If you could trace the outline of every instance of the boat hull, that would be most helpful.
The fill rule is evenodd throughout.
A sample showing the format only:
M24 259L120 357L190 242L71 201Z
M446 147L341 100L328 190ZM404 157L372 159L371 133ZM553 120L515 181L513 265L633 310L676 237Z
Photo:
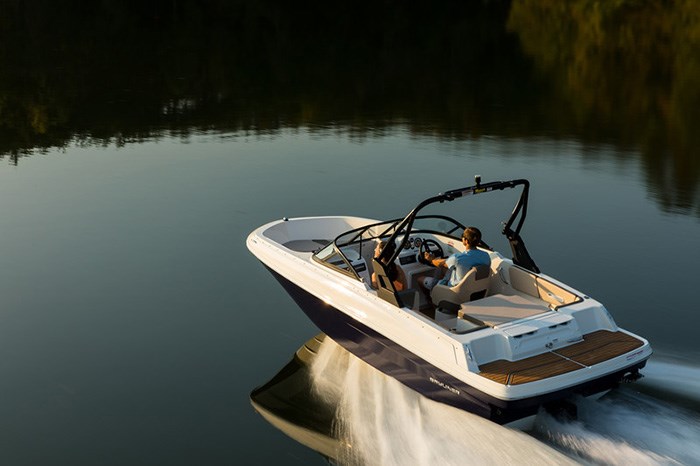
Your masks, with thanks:
M431 364L385 336L326 303L268 267L267 268L315 325L329 337L351 353L375 368L428 398L483 417L499 424L507 424L536 414L541 407L547 407L574 395L588 396L615 388L627 373L643 368L646 361L639 361L615 372L568 388L533 397L515 400L501 400L474 388Z

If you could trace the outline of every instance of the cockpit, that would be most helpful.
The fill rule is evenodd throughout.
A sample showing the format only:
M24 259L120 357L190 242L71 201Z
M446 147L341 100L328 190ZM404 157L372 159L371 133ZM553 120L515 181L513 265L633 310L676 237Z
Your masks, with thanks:
M367 291L394 305L423 313L454 333L465 333L487 325L491 326L523 317L521 311L529 306L540 313L549 309L554 310L582 301L581 297L539 274L539 270L530 256L519 234L527 212L528 182L524 180L481 184L478 178L475 186L446 192L423 201L404 218L367 225L345 232L313 254L314 260L365 284ZM512 261L506 260L481 240L477 248L489 253L491 264L474 266L455 284L437 284L429 291L420 286L426 276L435 275L435 269L423 258L426 252L437 257L447 257L465 250L460 237L466 227L455 219L442 215L418 215L419 211L430 204L448 202L459 198L523 185L523 191L510 217L504 224L502 233L508 238L513 255ZM407 285L398 290L391 277L394 266L400 269ZM394 242L395 247L382 249L375 258L375 248L378 241ZM376 288L372 287L372 273L378 278Z
M407 295L419 289L419 282L424 276L434 273L434 268L421 260L425 251L445 257L463 250L460 236L465 227L454 219L444 216L421 216L415 218L408 236L403 230L394 235L400 226L402 219L395 220L369 225L349 231L341 235L313 255L314 259L333 269L363 282L368 288L372 288L373 261L377 242L393 239L395 245L398 250L393 261L395 266L400 268L406 280L407 288L404 292L404 302Z

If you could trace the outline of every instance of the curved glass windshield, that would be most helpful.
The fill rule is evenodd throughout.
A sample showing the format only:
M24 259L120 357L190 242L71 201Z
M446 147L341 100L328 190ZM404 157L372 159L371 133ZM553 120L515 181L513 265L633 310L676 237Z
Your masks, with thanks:
M314 254L314 259L340 272L358 279L368 280L368 264L371 260L377 240L389 238L404 219L397 219L355 229L342 234L321 250ZM425 233L438 234L459 240L465 227L451 217L437 216L416 216L409 233ZM404 241L403 237L398 241Z
M420 216L415 219L412 229L412 232L427 232L436 233L452 237L456 239L460 238L463 232L466 227L452 218L441 216Z

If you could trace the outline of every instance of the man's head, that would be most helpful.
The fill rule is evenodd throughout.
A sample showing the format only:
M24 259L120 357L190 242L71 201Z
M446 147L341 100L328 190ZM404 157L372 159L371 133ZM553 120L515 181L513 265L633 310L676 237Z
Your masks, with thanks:
M462 235L462 240L465 246L472 248L476 248L481 240L481 233L479 229L475 227L470 226L465 229Z
M378 240L375 247L374 256L376 259L380 255L384 248L388 246L387 253L389 257L385 257L385 261L395 252L396 248L395 243L387 243L387 241L382 240Z

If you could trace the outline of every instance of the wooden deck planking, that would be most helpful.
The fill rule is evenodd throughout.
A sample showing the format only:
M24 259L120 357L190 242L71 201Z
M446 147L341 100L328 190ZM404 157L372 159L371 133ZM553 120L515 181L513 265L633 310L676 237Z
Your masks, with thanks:
M600 330L584 336L584 341L571 346L555 350L556 353L588 366L610 359L633 350L642 346L643 342L636 338L621 332L611 332L604 330Z
M536 357L529 358L515 363L505 360L499 360L480 366L480 375L488 378L502 384L508 384L509 379L514 372L524 370L542 370L544 368L557 366L562 363L570 364L578 367L579 366L551 353L545 353Z
M517 361L498 360L480 366L480 375L489 379L505 385L517 385L544 379L581 369L621 355L644 345L642 341L621 332L612 332L604 330L600 330L584 336L584 340L573 345Z
M511 372L508 384L511 385L516 385L535 381L550 377L552 373L556 373L558 375L574 371L582 368L582 366L573 362L563 359L559 359L559 362L545 366L534 367Z

